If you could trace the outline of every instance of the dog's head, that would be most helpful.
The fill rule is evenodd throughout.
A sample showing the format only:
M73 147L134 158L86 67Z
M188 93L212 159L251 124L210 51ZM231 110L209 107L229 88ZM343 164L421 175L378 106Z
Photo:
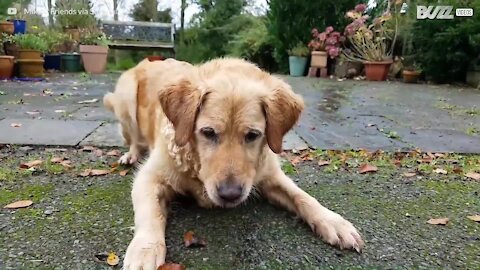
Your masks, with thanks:
M262 72L261 76L248 76L230 71L219 70L217 74L197 81L185 79L161 92L159 97L164 113L173 124L175 129L175 143L180 146L190 143L198 153L201 165L198 178L204 183L209 198L218 206L233 207L244 201L248 196L254 183L255 176L269 147L274 152L279 154L282 150L282 140L284 135L294 125L303 109L303 102L300 96L296 95L284 81ZM251 70L256 72L260 70Z

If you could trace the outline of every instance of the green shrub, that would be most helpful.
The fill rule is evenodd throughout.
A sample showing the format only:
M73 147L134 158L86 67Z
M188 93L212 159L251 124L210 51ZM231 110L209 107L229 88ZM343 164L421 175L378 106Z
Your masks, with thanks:
M14 38L15 43L18 45L20 49L38 50L44 53L48 50L48 45L46 41L42 38L37 35L31 34L23 34L19 35L15 35Z
M269 21L268 25L269 32L272 36L272 43L275 49L274 54L275 58L279 65L280 71L288 71L288 50L294 46L299 42L306 44L311 38L311 29L315 27L318 29L324 29L328 26L332 26L336 29L343 29L347 23L344 15L346 11L350 9L359 3L364 3L368 1L354 0L338 0L334 1L328 0L269 0L270 6L267 16Z
M276 71L276 64L273 55L273 47L267 29L266 22L266 18L249 15L246 17L250 20L244 24L244 29L236 34L234 34L231 40L228 44L227 50L229 55L246 59L257 64L262 68L271 71Z
M474 8L474 17L456 17L451 20L417 20L413 27L413 40L414 50L416 57L427 77L436 82L442 83L452 81L464 81L468 67L472 60L477 59L480 53L480 16L478 12L480 9L480 1L476 0L466 0L459 3L455 0L445 0L441 1L421 1L416 5L453 5L454 9L460 7Z
M288 51L288 53L290 56L307 57L310 53L310 51L308 47L304 44L300 42L298 44Z

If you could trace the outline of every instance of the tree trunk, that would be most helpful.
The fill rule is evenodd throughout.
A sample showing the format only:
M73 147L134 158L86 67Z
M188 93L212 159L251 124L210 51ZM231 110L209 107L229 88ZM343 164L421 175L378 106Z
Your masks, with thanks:
M180 27L181 33L184 29L185 19L185 11L187 4L186 5L186 0L181 0L181 19L180 17L181 22L179 23L181 23Z
M114 16L114 21L118 21L118 1L120 0L113 0Z
M53 27L54 22L53 15L51 11L52 11L52 0L47 0L48 14L48 19L50 28L51 27Z

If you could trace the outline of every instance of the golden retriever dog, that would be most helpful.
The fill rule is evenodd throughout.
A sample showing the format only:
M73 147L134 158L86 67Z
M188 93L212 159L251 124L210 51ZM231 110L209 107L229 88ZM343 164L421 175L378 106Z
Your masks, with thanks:
M174 79L180 74L190 72L189 69L193 67L191 64L173 59L168 59L164 61L150 61L146 59L122 74L118 80L114 93L107 93L104 97L103 102L105 107L109 110L114 113L119 121L120 132L126 145L129 146L129 151L119 158L119 164L133 164L141 158L142 154L153 147L155 135L154 131L156 126L153 122L157 119L155 114L151 115L155 108L159 107L158 93L156 85L161 86L163 81ZM151 84L147 86L142 84L147 82Z
M141 165L133 183L132 198L134 211L135 231L133 239L129 245L124 260L124 270L154 270L165 262L166 251L165 234L169 203L177 194L190 195L203 207L234 207L245 201L254 187L268 200L297 214L326 242L341 248L361 250L364 244L360 235L352 224L341 216L323 206L314 198L298 187L281 169L277 154L282 152L282 138L296 123L304 107L303 99L293 92L290 86L282 80L263 71L251 63L237 59L224 58L211 61L198 66L185 68L183 72L167 76L146 70L142 75L132 76L130 84L138 86L138 91L148 93L148 100L137 99L138 106L148 108L148 113L138 113L137 118L146 117L138 123L144 122L152 144L149 156L145 163Z

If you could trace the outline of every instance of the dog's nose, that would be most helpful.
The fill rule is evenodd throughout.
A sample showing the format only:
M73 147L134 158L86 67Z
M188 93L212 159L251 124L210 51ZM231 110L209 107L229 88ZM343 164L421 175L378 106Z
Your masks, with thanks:
M242 185L234 183L230 183L226 182L227 183L222 183L218 186L217 191L218 196L222 199L229 202L233 202L239 199L242 195L243 189Z

